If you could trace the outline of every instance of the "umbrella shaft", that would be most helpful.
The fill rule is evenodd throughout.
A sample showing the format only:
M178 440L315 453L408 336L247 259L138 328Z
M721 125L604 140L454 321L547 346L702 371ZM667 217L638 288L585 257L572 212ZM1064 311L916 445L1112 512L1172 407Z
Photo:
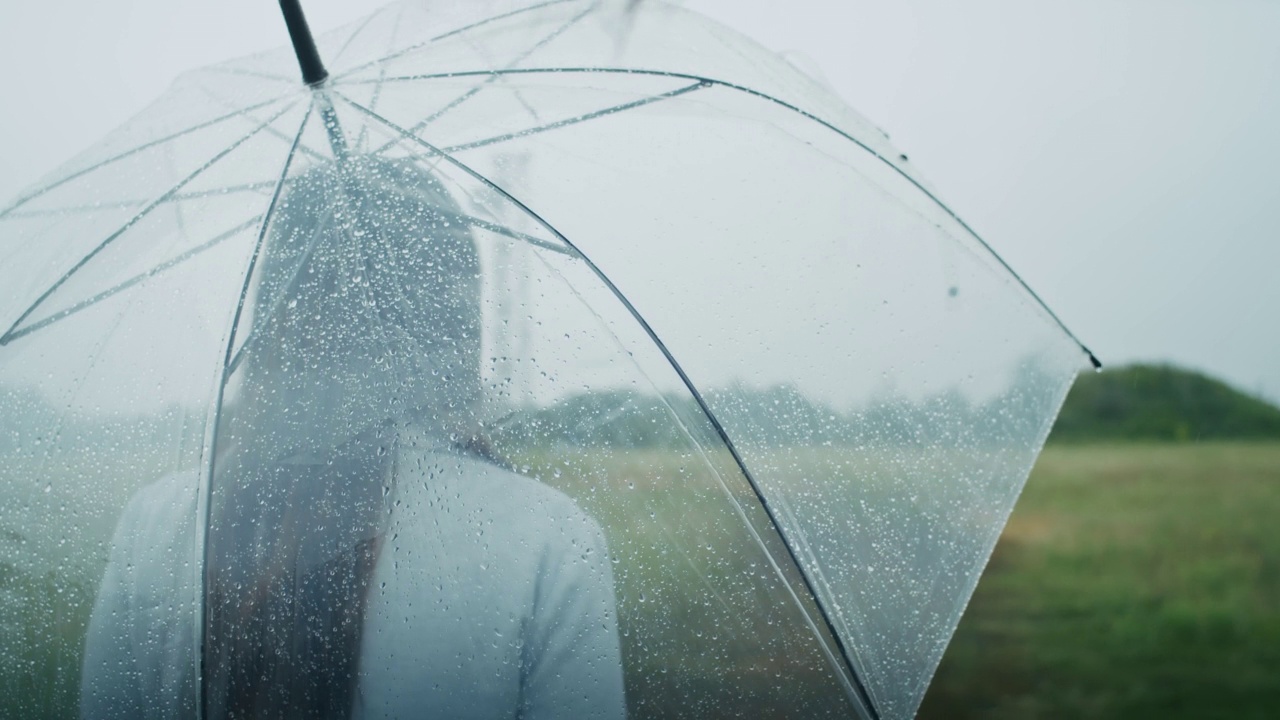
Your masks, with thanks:
M328 73L323 64L302 10L299 0L280 0L280 5L302 72L304 82L310 85L318 85L328 78Z
M316 102L335 158L344 160L348 155L348 145L345 134L342 130L330 96L327 90L319 89L315 91Z

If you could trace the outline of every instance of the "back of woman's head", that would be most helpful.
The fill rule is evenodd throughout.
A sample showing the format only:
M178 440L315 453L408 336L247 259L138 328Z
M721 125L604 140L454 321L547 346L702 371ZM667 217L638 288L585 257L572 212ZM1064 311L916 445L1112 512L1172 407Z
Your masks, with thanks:
M270 455L329 447L390 420L411 420L428 430L447 435L468 425L480 388L480 278L477 254L470 234L459 222L459 210L439 181L411 164L353 158L311 170L292 181L282 198L261 251L241 367L234 417Z
M352 158L311 169L290 181L265 232L219 426L206 547L206 614L202 685L206 718L348 717L358 676L363 613L392 483L393 444L407 426L439 443L450 443L469 428L480 389L480 279L477 252L455 204L437 178L411 164L367 158Z

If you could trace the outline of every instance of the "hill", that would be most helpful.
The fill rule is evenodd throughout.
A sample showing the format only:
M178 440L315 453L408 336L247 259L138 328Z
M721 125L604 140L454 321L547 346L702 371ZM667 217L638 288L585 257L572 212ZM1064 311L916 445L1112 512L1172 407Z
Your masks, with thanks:
M1205 440L1280 439L1280 408L1235 389L1225 383L1200 373L1170 366L1137 364L1079 377L1066 400L1049 442L1122 441L1138 440L1179 442Z

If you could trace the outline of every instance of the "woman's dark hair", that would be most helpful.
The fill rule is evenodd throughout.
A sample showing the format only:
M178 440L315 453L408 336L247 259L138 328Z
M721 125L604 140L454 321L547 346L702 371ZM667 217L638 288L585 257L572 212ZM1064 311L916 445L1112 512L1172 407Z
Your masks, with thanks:
M355 157L311 169L290 181L266 232L246 318L220 418L208 514L201 689L206 718L343 718L351 715L357 687L363 622L393 488L396 447L406 426L420 439L454 446L468 443L479 393L480 284L478 255L456 205L436 177L407 163Z

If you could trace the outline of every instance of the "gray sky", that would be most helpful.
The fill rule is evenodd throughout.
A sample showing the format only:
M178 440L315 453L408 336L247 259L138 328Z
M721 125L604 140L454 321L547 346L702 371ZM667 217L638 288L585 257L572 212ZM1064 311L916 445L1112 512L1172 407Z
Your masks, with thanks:
M786 3L733 0L688 0L683 4L714 15L779 51L802 51L798 64L815 68L852 106L886 130L957 211L982 234L1104 361L1164 360L1205 370L1280 402L1280 137L1280 3L1269 0L970 0L959 4L940 0L790 0ZM10 196L136 112L184 69L282 44L286 39L277 4L269 0L114 0L107 2L0 3L0 61L6 68L0 134L0 197ZM304 4L317 32L356 18L381 5L375 0L310 0Z

